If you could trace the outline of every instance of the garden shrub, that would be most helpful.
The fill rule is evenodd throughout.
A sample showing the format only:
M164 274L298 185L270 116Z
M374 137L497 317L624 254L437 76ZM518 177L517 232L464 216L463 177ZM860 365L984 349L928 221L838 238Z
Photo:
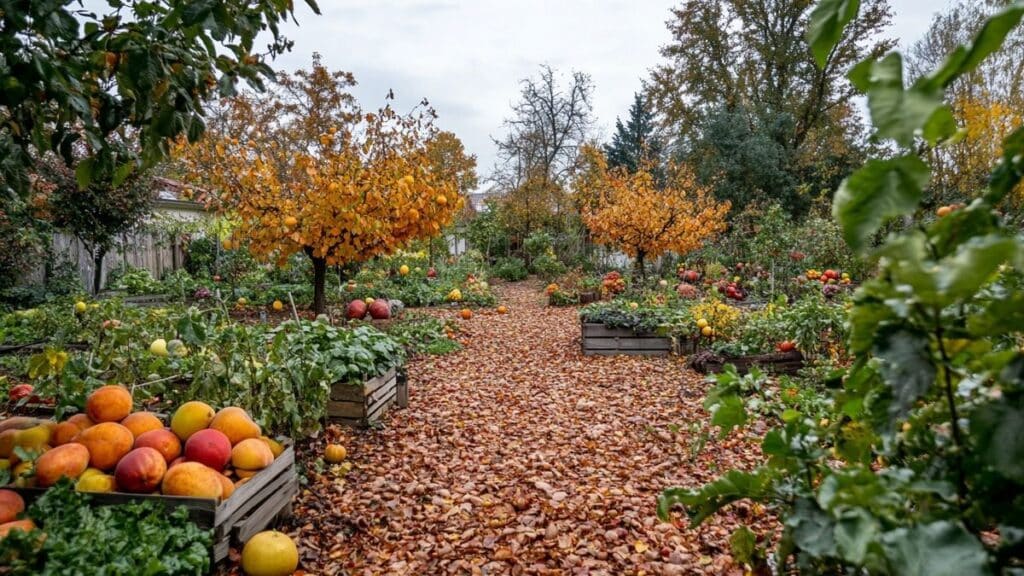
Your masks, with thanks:
M509 281L518 281L526 279L528 275L528 271L525 263L522 259L514 257L505 257L497 260L491 269L492 274L497 277Z

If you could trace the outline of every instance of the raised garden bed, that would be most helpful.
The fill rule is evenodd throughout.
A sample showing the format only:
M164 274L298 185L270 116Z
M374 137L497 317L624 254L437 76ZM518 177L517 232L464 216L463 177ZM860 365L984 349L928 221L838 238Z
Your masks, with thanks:
M622 328L611 328L599 323L581 323L582 337L582 351L584 355L631 355L666 356L672 353L685 353L692 347L688 339L677 339L674 343L673 338L650 332L637 332L633 330Z
M327 409L328 418L333 421L359 427L367 427L378 421L386 411L398 398L399 379L397 370L393 368L382 375L365 381L361 385L342 382L332 383Z
M289 444L270 466L256 474L248 481L238 486L229 498L219 502L213 499L171 496L122 493L90 493L92 503L99 506L122 504L146 500L155 501L168 509L186 507L192 520L201 528L214 530L214 544L211 553L214 564L226 559L231 545L240 546L255 534L267 528L276 518L290 515L292 499L298 494L298 479L295 466L295 452ZM17 492L29 503L43 494L44 488L3 487Z
M740 374L746 374L753 365L768 373L789 375L797 373L804 365L804 357L799 351L783 352L756 355L738 356L721 355L707 350L698 353L690 357L687 363L688 367L705 374L721 372L728 363L734 365Z

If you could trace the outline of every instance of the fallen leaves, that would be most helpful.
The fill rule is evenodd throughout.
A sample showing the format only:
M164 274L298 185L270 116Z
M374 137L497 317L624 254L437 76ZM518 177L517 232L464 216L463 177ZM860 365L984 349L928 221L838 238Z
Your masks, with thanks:
M759 438L733 435L728 446L711 438L701 450L691 448L698 440L693 430L705 430L707 415L700 406L706 384L677 358L585 357L579 353L579 325L574 308L544 308L540 287L523 283L498 286L502 301L512 309L505 315L482 311L461 324L467 345L463 351L445 356L416 358L409 366L410 406L387 416L383 429L362 431L331 429L326 440L346 444L352 468L346 475L310 473L310 486L299 495L294 520L304 569L317 574L721 574L735 570L728 552L728 536L741 522L737 513L718 515L696 530L656 521L655 496L668 485L698 486L730 468L751 468L760 461ZM770 518L744 509L743 520L769 526Z

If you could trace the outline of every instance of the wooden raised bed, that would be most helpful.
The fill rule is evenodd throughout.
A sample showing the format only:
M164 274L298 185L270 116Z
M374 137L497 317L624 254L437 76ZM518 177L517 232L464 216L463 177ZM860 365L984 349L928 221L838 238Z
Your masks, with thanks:
M727 364L733 364L740 374L747 374L752 366L756 366L765 372L790 375L797 373L804 365L804 357L799 351L795 350L790 352L783 352L758 355L738 356L727 356L716 354L710 351L704 351L694 355L688 360L687 365L691 368L704 374L721 372Z
M327 409L327 415L330 420L358 427L367 427L378 421L390 406L396 401L398 394L398 371L393 368L384 374L368 380L359 385L342 382L332 383Z
M172 496L119 493L90 493L92 503L96 505L112 505L143 501L154 501L168 509L186 507L193 522L203 529L214 529L214 543L211 551L213 562L217 563L227 558L230 546L243 544L253 535L267 528L277 516L290 516L292 499L298 494L298 478L296 474L294 449L290 444L273 463L236 489L229 498L220 502L212 499ZM4 488L20 493L27 503L34 500L46 491L41 488L24 488L8 486Z
M617 328L609 328L599 323L581 323L583 355L617 355L622 354L631 355L668 356L673 350L672 339L668 337L649 332L639 333L629 329Z

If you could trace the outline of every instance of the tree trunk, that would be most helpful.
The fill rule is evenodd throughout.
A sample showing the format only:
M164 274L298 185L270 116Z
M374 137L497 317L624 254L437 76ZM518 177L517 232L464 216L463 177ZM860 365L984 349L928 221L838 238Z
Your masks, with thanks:
M313 302L313 312L318 315L324 313L326 309L326 303L325 286L327 267L326 259L321 257L313 257L311 249L307 249L306 252L312 260L313 268L314 295Z
M106 250L97 247L93 255L94 270L93 279L93 294L96 295L100 292L102 279L103 261L105 257Z
M635 275L638 273L642 283L646 284L645 254L644 251L638 251L637 256L635 260Z

